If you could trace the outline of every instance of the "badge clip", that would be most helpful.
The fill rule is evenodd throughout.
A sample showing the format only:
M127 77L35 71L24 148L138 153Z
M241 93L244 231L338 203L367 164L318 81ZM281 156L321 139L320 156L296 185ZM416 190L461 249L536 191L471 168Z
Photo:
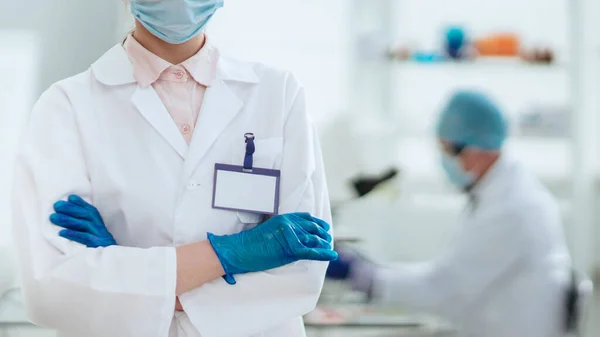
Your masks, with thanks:
M246 149L244 160L243 170L246 172L252 172L253 168L253 155L255 152L255 145L254 141L255 137L253 133L247 133L243 136L245 137Z

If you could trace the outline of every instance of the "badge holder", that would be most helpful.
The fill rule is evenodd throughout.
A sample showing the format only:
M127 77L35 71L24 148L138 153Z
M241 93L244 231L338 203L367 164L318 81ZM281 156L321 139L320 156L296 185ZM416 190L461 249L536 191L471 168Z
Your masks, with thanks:
M226 164L215 164L212 207L216 209L245 212L264 215L278 215L279 201L280 180L281 172L277 170L253 167L253 156L255 152L255 135L248 132L245 136L246 149L243 166L230 165Z

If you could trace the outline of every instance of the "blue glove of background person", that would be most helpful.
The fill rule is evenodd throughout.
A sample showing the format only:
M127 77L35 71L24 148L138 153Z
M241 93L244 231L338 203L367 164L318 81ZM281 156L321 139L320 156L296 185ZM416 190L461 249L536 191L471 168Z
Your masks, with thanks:
M236 234L220 236L209 233L208 238L220 261L226 273L225 280L230 284L236 284L232 275L269 270L302 260L331 261L337 259L337 253L332 250L331 243L332 238L328 233L330 226L325 222L306 213L294 213L277 216L254 228Z
M326 273L326 278L344 281L355 290L365 293L369 299L373 296L375 278L377 270L377 265L369 260L366 256L362 255L359 251L348 247L338 247L337 251L339 255L338 259L330 263Z
M58 201L54 206L55 213L50 216L50 221L57 226L65 228L59 232L60 236L67 239L81 244L91 248L104 247L112 246L117 244L110 232L107 229L100 214L97 209L78 196L74 195L68 197L68 201Z
M357 259L357 255L346 253L343 249L338 249L338 259L334 261L330 262L326 273L326 277L331 279L338 280L347 280L350 276L350 269Z

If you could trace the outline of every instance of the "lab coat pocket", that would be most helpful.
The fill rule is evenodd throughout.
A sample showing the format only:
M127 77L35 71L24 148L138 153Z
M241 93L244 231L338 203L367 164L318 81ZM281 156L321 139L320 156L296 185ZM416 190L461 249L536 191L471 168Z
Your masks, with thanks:
M239 211L237 213L238 220L239 218L240 223L244 224L244 230L250 229L256 225L257 224L261 223L264 216L260 214L256 214L247 212L243 212Z
M272 138L268 138L262 139L258 138L254 140L255 146L255 152L253 158L253 163L254 167L271 169L279 167L278 163L281 161L283 149L283 137L276 137ZM246 147L244 141L237 141L232 152L231 164L236 165L242 165L244 159Z

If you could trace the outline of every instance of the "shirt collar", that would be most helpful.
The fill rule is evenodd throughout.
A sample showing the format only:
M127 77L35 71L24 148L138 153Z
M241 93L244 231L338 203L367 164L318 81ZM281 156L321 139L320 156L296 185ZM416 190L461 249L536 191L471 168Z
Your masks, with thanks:
M182 65L194 79L197 83L208 87L212 86L215 80L216 76L218 63L220 56L219 50L215 46L211 44L209 39L207 36L204 47L195 55L182 63Z
M96 80L105 85L110 86L116 86L128 84L139 84L133 73L133 66L121 42L112 48L91 65L91 70ZM215 80L230 81L253 84L261 83L257 71L261 70L256 64L243 62L220 56L217 62L217 72Z
M169 61L164 60L151 52L144 47L130 34L124 42L125 50L133 66L133 75L141 87L148 87L157 81L166 70L173 66ZM207 37L204 45L199 52L181 64L196 82L209 88L213 84L216 77L218 63L220 56L218 49L211 44Z

